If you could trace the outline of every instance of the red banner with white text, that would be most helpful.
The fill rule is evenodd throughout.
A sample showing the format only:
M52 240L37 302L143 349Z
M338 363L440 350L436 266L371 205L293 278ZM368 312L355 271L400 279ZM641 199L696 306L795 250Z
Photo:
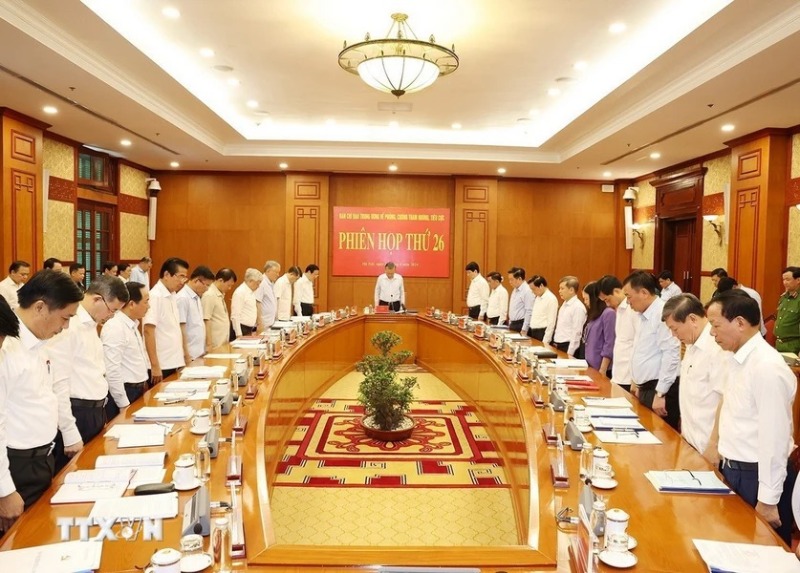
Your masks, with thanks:
M450 210L445 208L386 208L364 207L333 207L332 244L333 253L332 272L333 276L377 276L383 272L385 263L394 261L398 273L406 277L444 278L449 276L450 264Z

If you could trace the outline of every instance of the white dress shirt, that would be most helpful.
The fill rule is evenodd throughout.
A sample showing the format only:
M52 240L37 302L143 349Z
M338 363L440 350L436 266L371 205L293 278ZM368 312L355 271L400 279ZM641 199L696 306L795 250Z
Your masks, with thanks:
M558 312L558 301L555 295L546 287L541 296L535 298L532 310L529 328L534 329L538 329L545 328L545 333L542 342L545 344L550 344L554 333Z
M314 303L314 290L313 283L305 273L294 283L294 298L293 300L296 316L302 316L302 308L301 303L313 305Z
M480 306L479 318L482 319L486 314L490 292L490 288L488 282L481 274L477 274L471 281L468 290L466 301L467 307Z
M287 273L278 278L275 283L273 288L277 304L277 320L282 321L287 321L291 319L292 311L292 284Z
M266 330L270 328L275 321L277 316L277 301L274 289L274 284L264 275L260 286L256 292L256 297L261 305L261 329Z
M237 337L242 335L241 325L252 327L257 327L256 323L257 317L257 306L256 291L251 290L247 284L244 282L234 290L232 297L230 314L233 327Z
M786 473L788 457L793 447L793 427L792 408L797 385L796 378L780 354L756 333L728 360L728 372L725 380L719 426L719 454L725 458L738 461L758 463L759 486L757 500L770 505L777 504L782 493Z
M150 364L139 328L139 321L131 319L123 311L118 311L103 326L100 336L103 347L104 358L106 367L106 377L110 393L119 409L130 405L125 389L125 383L134 384L147 381Z
M486 313L487 318L498 318L498 325L505 324L508 315L509 297L508 291L501 284L491 291L488 302Z
M664 300L656 297L647 309L640 315L640 323L634 341L631 368L633 382L639 384L657 379L656 392L660 394L666 394L679 375L680 367L680 342L676 339L661 318L664 305Z
M155 326L156 351L160 369L173 369L185 366L183 347L178 308L175 299L177 295L170 293L160 279L150 292L149 309L143 321L144 326L151 325Z
M228 342L229 338L231 325L225 300L224 295L219 289L215 281L202 296L203 317L206 322L206 328L210 342L211 348L216 348Z
M22 284L17 285L11 278L12 277L8 276L0 282L0 293L6 300L12 310L16 309L19 305L17 292L22 285Z
M760 331L762 336L766 336L767 332L764 322L764 317L762 307L762 299L758 292L751 288L740 285L738 288L747 294L757 302L758 304L760 316Z
M81 437L76 427L68 397L68 387L59 393L55 387L45 341L40 340L20 321L20 338L7 337L0 353L0 497L4 497L16 491L10 472L6 448L27 449L46 445L54 440L57 430L61 430L66 446L80 442Z
M129 281L132 282L136 282L145 285L148 289L150 288L149 279L148 273L140 268L138 264L132 266L132 269Z
M616 309L615 336L615 342L613 352L612 373L612 382L624 386L630 386L632 381L631 366L633 351L633 346L640 321L638 314L631 309L627 300L623 299Z
M78 304L77 314L70 319L69 327L52 338L48 344L48 351L50 356L54 378L56 384L64 383L70 385L69 397L87 400L102 400L109 394L109 387L105 377L105 363L102 343L97 332L97 324L82 304Z
M391 280L384 272L377 279L374 296L374 300L375 306L378 306L380 300L390 303L400 301L401 305L405 306L405 297L403 277L396 272Z
M192 361L205 353L206 329L203 312L202 302L200 296L188 286L184 286L175 296L175 300L178 310L180 324L185 324L188 349Z
M674 282L671 282L666 288L662 289L660 296L661 299L666 302L668 300L682 293L682 289Z
M727 361L730 355L720 347L710 333L711 324L707 323L695 342L686 347L680 370L680 391L679 396L681 419L681 434L698 452L702 453L706 450L716 420L716 416L723 389Z
M574 355L580 345L583 329L587 316L587 308L577 296L573 296L568 300L563 303L558 311L557 321L553 337L554 342L558 343L569 342L567 354Z

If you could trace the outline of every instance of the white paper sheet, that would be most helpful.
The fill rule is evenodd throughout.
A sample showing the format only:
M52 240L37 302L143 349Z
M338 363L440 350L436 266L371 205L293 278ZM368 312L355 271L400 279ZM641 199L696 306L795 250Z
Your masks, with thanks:
M654 435L648 431L642 431L638 432L632 431L609 431L595 430L594 434L601 442L606 443L631 444L642 445L655 445L663 443Z
M632 408L632 404L624 397L617 397L611 398L607 397L585 396L582 399L587 406L590 406L606 408Z
M631 430L645 430L644 426L640 423L638 419L628 418L598 417L590 417L590 424L597 430L616 430L620 429Z
M96 501L89 515L92 519L102 518L122 518L126 519L147 518L175 518L178 514L178 495L175 491L170 493L142 496L132 496L115 499L107 499Z
M591 417L627 418L632 419L638 419L638 415L630 408L614 408L595 406L586 406L586 413Z
M190 379L211 379L223 377L228 370L228 366L217 365L215 366L193 366L184 368L181 372L181 379L185 380Z
M165 427L155 424L125 424L123 430L119 436L117 446L119 448L144 447L163 446L165 442Z
M800 572L800 563L793 553L786 552L780 546L768 546L714 541L710 540L695 539L692 541L711 572L760 573L796 573Z
M155 399L164 402L181 400L184 401L201 401L210 399L210 391L188 393L184 394L176 391L165 391L156 393Z
M108 429L104 435L104 437L111 439L119 439L120 436L126 432L126 427L139 426L143 424L116 424ZM156 422L157 425L163 428L165 433L168 434L173 428L174 424L168 423Z
M99 569L101 560L103 543L90 541L71 541L0 552L0 571L13 571L29 573L80 573Z
M134 421L153 421L157 420L174 421L187 421L193 416L193 408L190 406L159 406L157 407L144 407L134 412Z
M190 381L176 381L168 383L161 388L159 393L173 393L187 394L191 392L208 392L211 385L211 380L192 380Z
M684 470L654 471L645 472L645 476L658 491L664 493L696 493L719 494L729 494L733 493L717 476L713 471L694 471Z
M122 454L102 455L97 458L95 464L95 468L127 468L156 467L163 468L166 456L166 452L152 452L150 453Z
M243 354L233 353L213 353L211 354L207 354L203 356L203 358L212 359L236 359L240 358Z

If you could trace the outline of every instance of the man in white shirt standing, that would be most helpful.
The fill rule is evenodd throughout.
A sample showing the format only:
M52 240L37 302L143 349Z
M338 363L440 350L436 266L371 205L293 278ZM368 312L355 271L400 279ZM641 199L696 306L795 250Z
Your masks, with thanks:
M0 364L0 530L7 530L26 508L33 504L51 484L55 463L53 454L56 435L59 431L63 434L67 455L72 456L82 449L83 444L70 411L67 388L55 387L46 341L68 327L70 319L76 313L83 294L66 273L44 270L35 274L19 292L18 325L10 314L10 307L4 309L0 335L6 337L2 345Z
M256 295L261 307L261 321L260 328L264 331L268 330L274 323L277 317L277 299L274 289L275 283L280 275L281 267L279 263L273 260L269 260L265 264L262 281Z
M558 311L557 321L553 337L553 346L561 351L574 356L580 345L583 329L587 316L587 309L581 300L576 296L579 289L579 282L576 276L566 276L559 280L559 295L564 302Z
M149 361L139 329L140 322L149 310L150 291L143 284L129 281L125 285L129 295L129 301L104 324L100 336L102 344L110 397L107 413L110 420L144 394L148 378Z
M666 302L661 316L674 337L687 346L680 367L680 389L679 398L681 414L681 433L684 439L711 463L715 465L719 462L717 451L718 431L716 421L723 388L728 354L719 346L711 335L711 326L707 319L702 303L692 293L682 293Z
M634 340L631 365L632 379L631 392L638 398L640 402L652 410L678 431L680 418L679 390L680 344L661 319L665 302L656 295L657 287L656 279L652 274L642 271L635 271L623 281L623 291L631 308L639 314L640 323Z
M11 263L8 276L0 282L0 294L5 298L12 310L16 309L19 305L17 298L17 292L27 281L30 275L30 264L24 261L19 260Z
M177 293L188 279L188 262L179 258L173 257L168 259L162 264L159 282L151 288L150 307L143 321L145 346L151 366L151 384L155 385L185 366L183 346L178 307L175 298Z
M284 275L277 279L274 285L274 289L277 307L277 315L276 317L278 321L287 321L291 320L292 310L293 294L292 287L302 274L298 266L291 266Z
M664 269L660 274L658 278L658 282L661 290L660 297L665 302L674 297L682 293L682 289L675 283L672 272Z
M396 272L396 265L392 262L387 262L384 267L385 272L378 277L375 288L374 299L375 306L388 306L390 311L398 312L405 307L405 294L403 278L400 274Z
M150 288L149 271L152 266L152 258L145 256L137 264L132 267L129 280L143 284L149 289Z
M531 289L535 296L528 333L531 338L541 341L545 344L550 344L552 340L555 328L558 312L558 302L556 296L549 290L546 278L539 275L535 275L530 282Z
M486 316L488 324L492 325L505 324L508 315L509 297L508 292L502 284L503 277L500 273L495 271L488 274L487 276L489 284L491 290L487 306Z
M184 286L174 297L177 305L183 346L184 361L186 365L206 353L206 328L202 303L202 297L215 280L213 272L207 266L201 265L193 270L189 279Z
M792 407L796 392L797 380L781 355L763 339L759 332L759 314L756 302L740 290L731 290L717 295L708 305L707 312L712 334L722 348L732 353L728 361L719 420L719 453L721 457L720 470L731 488L756 510L777 532L787 544L791 543L792 516L791 495L796 476L788 458L793 448L792 427Z
M488 282L480 273L480 269L477 262L471 261L465 267L467 277L470 281L466 301L469 317L474 320L483 320L486 315L490 290Z
M260 323L260 305L256 297L256 293L261 285L263 277L262 272L254 268L248 268L245 272L243 283L236 288L232 296L230 316L233 329L236 337L249 335L256 331Z
M320 274L320 268L315 264L308 264L303 275L294 285L294 305L296 316L312 316L314 308L314 283L318 278Z
M106 371L103 348L98 331L98 325L102 325L118 310L128 302L129 294L124 284L116 277L101 275L90 284L78 308L75 316L71 318L69 328L53 338L48 345L52 366L55 386L68 386L71 411L84 445L101 432L106 423L106 406L109 393L109 386L105 376ZM68 463L60 444L56 444L56 471Z
M726 276L727 277L720 277L717 282L717 289L716 293L724 292L733 289L740 289L757 302L759 308L760 316L759 330L762 336L766 336L767 332L763 318L762 299L758 292L751 288L740 285L735 278Z
M617 277L610 275L605 275L598 283L599 298L615 311L616 315L615 326L615 341L613 350L612 375L612 382L629 391L632 383L631 366L634 342L640 321L636 312L631 309L622 290L622 284Z

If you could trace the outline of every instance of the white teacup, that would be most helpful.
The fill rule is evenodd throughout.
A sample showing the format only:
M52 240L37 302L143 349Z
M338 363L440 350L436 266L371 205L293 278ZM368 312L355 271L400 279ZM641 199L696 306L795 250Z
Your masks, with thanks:
M180 573L181 569L180 561L182 553L172 548L163 548L154 553L151 558L149 566L145 568L144 573Z
M201 409L196 411L192 419L191 424L193 431L197 433L204 433L209 431L211 426L210 415L209 409Z
M184 454L175 461L175 466L173 472L173 481L177 489L191 487L195 482L195 462L194 455L190 454Z
M623 509L612 508L606 511L606 528L605 533L608 537L609 534L626 533L629 522L629 516Z
M605 536L606 550L613 552L628 552L629 538L628 533L606 533Z
M594 471L594 478L603 479L607 479L612 478L613 472L611 465L606 463L595 464Z

